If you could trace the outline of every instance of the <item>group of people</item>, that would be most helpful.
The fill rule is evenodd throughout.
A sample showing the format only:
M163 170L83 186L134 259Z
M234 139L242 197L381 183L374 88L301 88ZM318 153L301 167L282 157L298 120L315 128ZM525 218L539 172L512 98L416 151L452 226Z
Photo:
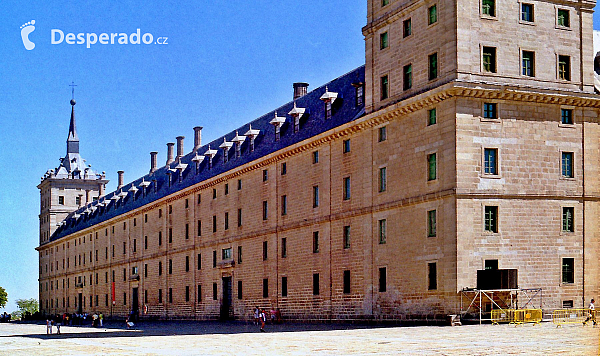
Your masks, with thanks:
M260 331L265 332L264 328L267 320L267 311L263 310L257 306L254 311L255 325L260 325ZM271 308L270 313L269 311L270 319L272 324L277 323L282 323L282 317L281 312L279 308Z
M3 314L0 314L0 322L9 322L11 319L11 314L7 314L5 311Z
M57 330L56 334L60 334L60 326L65 325L71 326L76 325L84 325L89 324L91 318L92 327L103 327L103 322L104 316L101 312L100 314L94 313L92 316L87 313L75 313L71 314L66 313L62 314L50 315L46 318L47 334L53 334L53 327L56 326Z

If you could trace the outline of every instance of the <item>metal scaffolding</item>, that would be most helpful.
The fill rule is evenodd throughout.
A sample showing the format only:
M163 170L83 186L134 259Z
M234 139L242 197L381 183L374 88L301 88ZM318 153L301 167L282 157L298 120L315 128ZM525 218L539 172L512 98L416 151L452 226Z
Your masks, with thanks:
M518 289L502 289L484 290L472 288L465 288L459 292L461 297L460 306L460 310L461 320L465 315L471 311L479 313L479 324L483 321L491 321L491 318L484 318L484 314L491 313L492 310L497 309L503 310L533 308L542 309L543 295L541 288ZM483 304L491 304L491 310L490 311L483 311ZM464 299L470 301L465 310Z

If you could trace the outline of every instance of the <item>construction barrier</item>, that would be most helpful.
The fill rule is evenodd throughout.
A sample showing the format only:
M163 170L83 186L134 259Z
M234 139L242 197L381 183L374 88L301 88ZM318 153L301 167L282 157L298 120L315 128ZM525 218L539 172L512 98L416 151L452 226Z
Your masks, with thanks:
M491 320L493 324L505 323L516 324L533 323L537 324L541 322L542 318L542 309L496 309L491 311Z
M584 323L590 317L590 321L595 320L596 314L595 310L585 309L558 309L553 312L552 317L553 323L559 326L566 324L575 324Z

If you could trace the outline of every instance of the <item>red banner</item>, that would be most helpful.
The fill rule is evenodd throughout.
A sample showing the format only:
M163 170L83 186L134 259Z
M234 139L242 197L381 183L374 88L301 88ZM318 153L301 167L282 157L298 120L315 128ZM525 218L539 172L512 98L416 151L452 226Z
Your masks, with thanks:
M111 291L111 299L114 305L115 302L115 282L112 282Z

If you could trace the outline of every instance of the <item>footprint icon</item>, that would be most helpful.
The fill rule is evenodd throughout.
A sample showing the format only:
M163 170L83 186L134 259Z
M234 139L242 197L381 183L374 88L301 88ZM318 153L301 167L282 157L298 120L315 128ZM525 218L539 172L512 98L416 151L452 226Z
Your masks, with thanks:
M26 23L21 26L21 34L22 40L24 45L27 50L31 50L35 48L35 44L29 40L28 36L31 33L35 30L35 20L31 20L31 21Z

